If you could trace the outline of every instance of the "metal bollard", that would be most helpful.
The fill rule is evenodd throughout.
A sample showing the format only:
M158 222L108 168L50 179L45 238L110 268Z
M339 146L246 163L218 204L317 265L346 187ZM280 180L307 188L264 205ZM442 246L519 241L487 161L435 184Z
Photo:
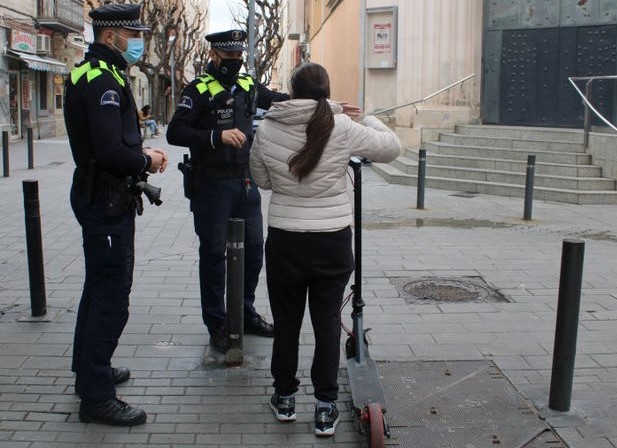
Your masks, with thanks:
M534 185L535 165L536 155L528 155L527 163L526 176L525 198L524 205L524 213L523 220L531 220L532 213L533 191Z
M3 177L9 177L9 135L8 131L3 131L2 134L3 159Z
M41 228L39 205L38 186L38 180L26 180L22 181L24 200L26 236L31 302L31 310L33 318L43 316L47 313L44 273Z
M225 361L228 366L234 366L243 364L243 342L244 320L244 265L245 261L244 248L244 220L232 218L228 222L227 258L226 299L227 321L226 319L227 339L227 348Z
M424 195L425 187L426 165L426 149L420 149L418 156L418 169L417 192L417 209L424 210Z
M33 128L28 126L27 131L27 151L28 165L28 169L32 169L34 168L33 159L33 153L34 155L33 146Z
M584 241L577 239L564 239L563 242L560 280L552 370L549 400L549 408L556 410L566 412L570 409L573 376L575 361L577 336L584 253Z

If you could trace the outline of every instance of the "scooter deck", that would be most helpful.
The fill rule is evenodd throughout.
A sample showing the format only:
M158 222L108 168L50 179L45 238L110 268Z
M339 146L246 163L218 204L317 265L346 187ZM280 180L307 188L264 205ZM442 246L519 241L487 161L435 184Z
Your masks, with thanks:
M384 411L386 408L386 399L384 390L380 381L379 375L375 361L370 358L366 357L363 364L359 363L353 358L347 360L347 368L352 396L352 400L354 407L363 407L371 403L379 403Z

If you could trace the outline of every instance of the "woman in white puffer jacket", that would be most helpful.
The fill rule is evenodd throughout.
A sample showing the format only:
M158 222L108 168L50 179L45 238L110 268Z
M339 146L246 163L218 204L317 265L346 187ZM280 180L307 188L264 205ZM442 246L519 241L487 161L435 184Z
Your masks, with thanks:
M298 390L299 381L296 376L298 364L298 342L308 292L309 309L315 335L315 350L311 373L317 404L315 410L315 434L319 436L333 436L338 419L338 411L335 404L338 394L338 372L341 330L340 311L345 289L353 268L352 239L352 208L347 187L347 169L351 156L363 157L379 162L388 162L400 155L401 145L395 133L375 117L367 116L359 124L343 113L341 105L329 101L330 91L328 74L323 67L314 63L305 63L293 71L291 78L291 100L273 104L258 129L251 149L250 164L251 173L258 187L272 190L268 215L268 234L265 251L268 290L275 331L271 368L275 392L271 398L270 405L279 421L295 421L295 394Z

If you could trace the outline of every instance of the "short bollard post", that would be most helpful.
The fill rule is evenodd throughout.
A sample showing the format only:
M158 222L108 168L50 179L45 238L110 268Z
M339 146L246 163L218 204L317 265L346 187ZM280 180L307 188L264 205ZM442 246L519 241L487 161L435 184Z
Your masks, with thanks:
M417 188L417 209L424 210L424 197L425 187L426 165L426 149L420 149L418 155L418 165Z
M244 321L244 265L245 261L244 246L244 220L232 218L228 222L227 255L226 303L227 317L226 325L227 333L227 348L225 360L226 364L230 366L239 365L243 364L243 343Z
M556 410L566 412L570 409L573 376L575 361L577 336L584 253L584 241L577 239L563 239L562 256L554 347L549 402L549 408Z
M9 135L8 131L2 131L2 139L3 161L3 177L9 177Z
M531 220L532 212L533 193L534 183L535 167L536 155L528 155L527 163L526 176L525 198L524 205L524 213L523 220Z
M33 317L38 317L43 316L47 313L44 273L40 213L39 207L38 180L24 180L22 184L23 188L25 216L26 238L30 286L31 304L31 313Z
M27 131L27 151L28 169L32 169L34 168L33 157L34 151L33 146L33 128L28 126Z

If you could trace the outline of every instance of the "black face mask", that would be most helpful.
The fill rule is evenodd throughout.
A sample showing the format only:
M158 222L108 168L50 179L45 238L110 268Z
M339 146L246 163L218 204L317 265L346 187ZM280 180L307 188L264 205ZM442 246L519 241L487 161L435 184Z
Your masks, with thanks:
M222 77L221 81L229 85L233 83L243 64L243 59L221 59L218 69Z

